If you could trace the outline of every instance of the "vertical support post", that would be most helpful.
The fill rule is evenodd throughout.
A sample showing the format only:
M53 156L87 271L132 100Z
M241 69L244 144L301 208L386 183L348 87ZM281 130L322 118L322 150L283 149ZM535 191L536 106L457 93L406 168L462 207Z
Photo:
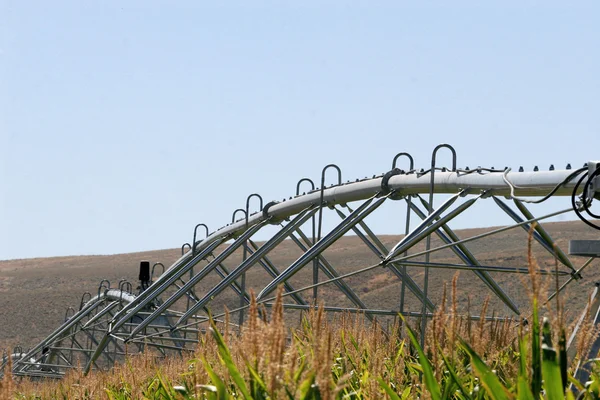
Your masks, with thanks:
M338 185L341 185L342 181L342 176L341 169L337 165L333 164L329 164L324 167L322 171L321 177L320 198L319 208L318 225L317 241L321 241L322 225L322 218L324 203L325 176L327 169L332 168L336 169L338 174ZM319 270L318 265L313 264L313 283L315 286L318 282L318 276ZM313 291L314 302L316 305L317 301L318 287L315 287Z
M401 152L396 155L393 160L392 165L392 170L396 169L396 163L398 159L403 156L407 157L409 160L409 172L414 170L414 159L410 154L405 152ZM405 235L408 235L410 231L410 219L411 209L410 205L412 200L410 196L406 197L407 205L407 209L405 223ZM406 287L406 281L404 277L401 282L401 288L399 310L401 314L404 312L405 297ZM402 265L402 276L405 277L407 276L407 269L406 265ZM408 256L408 251L404 251L404 256Z
M245 309L243 308L245 305L245 298L244 294L246 293L246 274L244 271L241 276L241 283L240 287L241 291L240 298L240 308L239 319L240 335L241 333L241 328L243 324L244 320ZM246 203L245 214L245 230L249 229L249 206L251 198L255 197L259 199L259 211L263 211L263 199L259 194L253 193L247 197ZM245 262L248 256L248 241L246 240L243 244L243 257L242 262Z
M430 207L429 212L430 216L434 209L433 196L434 198L434 187L435 183L434 179L436 164L437 151L442 148L448 148L452 154L452 171L456 171L456 152L454 148L448 144L439 144L434 150L432 154L430 177L430 184L429 203ZM427 311L425 299L427 299L428 291L429 267L425 267L424 276L424 281L421 316L421 346L424 347L425 343L426 315ZM426 240L426 251L429 251L431 247L431 235L429 234ZM428 263L430 260L430 253L427 253L425 262Z
M240 293L240 307L243 307L245 301L244 296L246 283L245 280L245 274L242 274L241 278ZM248 222L248 212L244 209L236 209L232 216L232 223L236 222L235 221L236 215L239 211L244 214L244 218L246 222L245 230L247 231L248 227L247 220ZM240 335L241 333L241 324L243 321L244 315L243 317L243 312L244 311L240 312L239 321ZM246 251L246 246L244 241L243 248L243 259L242 263L246 259L247 255L245 249Z
M197 244L196 238L197 236L197 229L202 226L203 227L205 228L206 233L205 237L208 237L209 235L209 230L206 224L200 223L195 226L194 231L192 245L192 256L195 256Z
M73 353L74 341L75 339L73 334L71 337L71 345L69 350L68 351L68 357L67 357L69 364L73 365ZM66 322L72 317L75 315L75 311L73 307L69 307L66 309L65 316L65 322ZM57 362L60 363L60 357ZM69 312L71 311L72 313Z
M319 264L316 258L313 261L313 284L319 283L318 282ZM297 183L296 192L297 197L300 193L300 186L302 182L308 182L311 186L311 190L315 190L315 186L313 181L308 178L303 178ZM312 228L312 239L311 246L316 243L316 226L314 213L311 218ZM313 287L313 301L316 306L316 301L318 294L318 287Z
M205 227L205 238L209 237L209 229L207 225L203 223L200 223L195 226L191 248L193 258L196 254L197 250L197 231L199 227ZM196 295L195 294L192 289L190 294L187 298L187 305L186 309L189 309L191 305L191 297ZM195 274L194 266L192 266L189 272L189 280L191 280ZM184 339L187 339L187 331L184 331Z

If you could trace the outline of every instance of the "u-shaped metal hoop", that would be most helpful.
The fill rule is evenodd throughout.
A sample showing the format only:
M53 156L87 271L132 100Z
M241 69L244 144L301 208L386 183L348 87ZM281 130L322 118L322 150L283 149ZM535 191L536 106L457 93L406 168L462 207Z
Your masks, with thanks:
M70 306L66 308L65 315L65 321L66 321L70 318L76 314L75 309L72 307ZM71 315L69 315L71 310Z
M398 159L403 156L407 157L409 160L409 171L413 171L414 169L414 160L412 156L409 153L405 152L400 152L402 153L398 153L394 158L392 164L392 169L393 171L396 167L396 164Z
M327 169L332 168L336 169L338 174L338 185L342 185L342 176L341 169L335 164L329 164L323 168L321 176L321 200L322 200L324 188L325 188L325 176Z
M197 234L197 230L200 226L204 227L206 232L206 236L204 237L208 237L209 235L209 229L207 225L203 223L200 223L195 226L194 230L192 246L192 256L194 256L195 255L197 242L196 241Z
M79 310L81 310L82 309L84 304L88 301L91 300L92 296L90 292L84 292L81 297ZM86 299L87 296L87 301L84 299Z
M311 184L311 190L315 190L315 185L313 181L311 179L307 178L303 178L299 180L296 187L296 195L297 197L300 193L300 186L303 182L307 182Z
M101 293L101 289L104 287L106 292L108 290L111 288L110 283L110 281L106 279L103 279L100 283L98 289L98 297L99 297Z
M245 219L245 226L247 230L249 226L249 222L250 210L249 212L250 204L250 200L254 197L258 199L259 201L259 212L262 212L264 207L263 200L262 196L256 193L253 193L248 196L246 200L245 211L244 209ZM244 261L246 258L247 249L244 245ZM243 311L242 314L243 316Z
M258 194L257 193L253 193L248 196L246 202L245 215L246 229L248 226L248 221L250 213L249 211L250 203L251 198L255 197L259 199L259 211L263 211L263 201L262 197Z
M164 264L160 262L156 262L153 266L152 268L151 275L151 281L153 280L153 276L154 274L155 268L157 265L162 267L162 270L161 275L164 274L165 270L165 268Z
M338 185L342 185L342 176L341 169L335 164L329 164L324 167L322 171L321 177L320 198L318 224L318 229L317 240L321 240L322 222L322 211L324 200L325 180L325 176L327 169L332 168L336 169L338 174Z
M235 218L238 212L242 212L242 213L246 214L246 211L243 209L237 209L233 212L232 217L232 223L235 223L236 222Z
M448 144L441 144L437 146L436 146L432 154L431 169L432 167L432 174L433 176L433 172L436 165L436 159L438 150L442 148L446 148L450 150L452 154L452 171L455 172L457 167L456 168L457 162L457 158L455 149L450 145Z

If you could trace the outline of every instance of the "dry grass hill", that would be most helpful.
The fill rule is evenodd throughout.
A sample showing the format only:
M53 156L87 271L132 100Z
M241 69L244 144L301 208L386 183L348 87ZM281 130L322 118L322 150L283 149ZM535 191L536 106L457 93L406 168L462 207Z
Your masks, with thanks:
M78 256L32 259L0 261L0 349L20 343L25 347L33 345L53 330L64 320L66 308L70 306L78 309L83 291L96 293L101 279L109 279L115 286L123 277L136 285L139 261L144 259L169 265L179 257L180 249L170 249L127 254L92 256ZM468 245L481 264L520 267L527 267L527 234L519 228ZM370 308L398 308L400 285L397 279L386 269L375 269L367 273L346 280L358 293ZM345 273L376 263L377 259L357 237L345 237L325 252L325 256L339 272ZM567 308L572 315L580 312L596 281L600 281L600 261L594 261L583 274L585 280L571 284L563 297L567 302ZM600 234L578 221L550 223L545 225L560 247L567 251L569 239L600 239ZM490 292L471 271L461 271L459 279L459 297L464 306L469 297L474 308L478 309ZM527 305L527 292L522 278L514 274L493 273L494 277L508 293L522 306ZM301 254L293 242L287 240L268 255L271 260L281 271ZM440 301L444 281L451 281L454 271L436 269L431 271L430 290L434 301ZM534 251L541 268L553 268L554 258L535 244ZM327 305L341 305L346 304L333 288L325 287L321 292ZM258 265L248 273L248 283L264 283L268 278ZM310 281L311 271L307 270L291 278L296 288L304 286ZM457 262L455 256L450 251L441 251L431 258L436 261ZM220 279L216 275L208 277L196 291L201 294ZM485 228L458 231L459 237L468 237L491 229ZM408 269L418 284L422 281L423 269L415 267ZM497 301L492 300L490 309L506 315L508 309ZM383 242L389 247L393 246L402 236L382 236ZM223 302L234 306L237 302L232 292L224 295ZM416 299L409 297L408 303L414 311L418 309ZM579 257L572 257L577 267L586 261ZM231 270L236 262L230 261L226 264ZM433 239L433 246L440 243ZM418 246L412 252L423 248ZM242 254L236 254L238 261Z

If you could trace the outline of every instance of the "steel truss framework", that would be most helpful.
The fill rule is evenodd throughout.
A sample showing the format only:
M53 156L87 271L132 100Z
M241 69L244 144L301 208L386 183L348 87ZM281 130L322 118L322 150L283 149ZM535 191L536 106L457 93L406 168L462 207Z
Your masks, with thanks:
M325 310L333 312L360 312L370 319L401 314L420 318L422 336L437 303L430 298L429 274L431 269L471 271L504 306L508 316L518 316L521 312L518 305L492 275L527 273L527 268L481 264L469 244L515 228L525 239L528 231L533 228L533 238L545 250L558 258L561 268L557 271L541 270L542 274L558 274L563 281L562 290L572 281L582 278L580 272L591 263L592 259L578 266L559 248L540 221L572 211L572 205L542 216L534 216L525 203L540 202L552 196L572 196L578 180L589 191L583 202L587 206L594 195L593 186L585 183L592 177L591 168L557 170L525 172L489 168L457 169L456 153L451 146L444 144L435 148L428 170L416 170L410 154L400 153L394 158L389 173L342 184L342 171L332 163L323 169L319 188L307 177L297 183L295 196L281 202L264 203L258 194L248 196L245 209L235 210L231 223L211 233L205 224L195 226L192 243L183 245L181 258L167 269L160 262L154 265L150 281L136 295L128 282L120 282L118 289L110 289L110 283L103 280L96 295L84 294L79 309L68 312L62 325L36 346L27 351L16 349L13 355L4 355L3 365L12 357L13 375L60 378L72 368L105 369L123 360L124 356L151 348L160 355L179 354L194 349L213 304L230 289L240 299L230 313L237 314L236 323L243 324L250 300L246 275L250 270L263 269L268 277L259 287L257 301L268 307L274 300L274 290L283 285L286 310L290 312L307 310L320 300L325 286L338 290L341 305L330 304L331 296L326 299ZM449 226L453 219L470 211L474 203L492 201L511 218L513 224L461 239ZM364 300L350 282L354 276L367 273L386 274L399 282L396 306L382 307ZM406 207L403 238L392 246L377 236L367 223L368 216L389 202L404 202ZM325 253L330 246L348 234L357 237L373 254L374 264L341 272ZM293 244L300 255L290 265L278 265L268 255L285 241ZM439 149L451 152L452 168L440 168L435 164ZM267 226L275 226L278 230L260 245L252 238ZM453 254L455 262L432 261L432 255L444 250ZM336 171L337 183L326 188L325 178L328 170ZM324 214L338 219L333 229L324 229ZM216 284L202 289L202 283L215 274L219 276ZM308 272L308 282L292 278L301 271ZM402 171L396 165L401 158L406 158L408 168ZM206 238L197 241L198 228L205 228ZM250 213L252 199L259 203L258 212ZM310 185L308 192L300 193L301 187ZM212 318L221 319L224 313L215 313ZM417 280L411 273L422 272ZM574 204L581 211L582 202Z

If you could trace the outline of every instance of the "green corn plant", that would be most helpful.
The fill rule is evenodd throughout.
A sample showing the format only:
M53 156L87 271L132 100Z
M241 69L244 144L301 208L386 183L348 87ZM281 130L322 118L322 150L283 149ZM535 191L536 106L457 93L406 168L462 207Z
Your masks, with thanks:
M389 384L386 383L382 378L378 377L377 379L379 383L380 386L390 398L392 400L401 400L402 398L391 388Z
M425 383L432 399L435 400L441 400L441 393L439 383L436 381L431 364L420 345L414 332L407 323L404 317L400 313L399 315L403 322L406 326L406 330L413 346L418 352L418 357L422 370Z
M529 384L527 359L527 345L525 337L519 337L519 370L518 375L517 388L518 398L521 400L535 400Z
M471 399L471 397L464 387L460 379L456 373L452 364L444 354L441 348L437 348L443 360L445 366L452 381L459 391L462 398L467 399Z
M252 400L252 396L244 380L231 355L230 351L225 342L214 321L211 316L210 321L211 326L210 331L218 346L219 357L222 363L224 364L241 395L245 400Z
M207 385L201 386L201 390L202 389L208 392L207 397L212 400L226 400L230 398L225 384L221 378L215 373L211 366L205 358L201 357L202 363L212 382L214 386L210 387Z
M542 366L543 384L547 398L550 400L564 399L564 395L561 372L557 351L552 346L551 332L549 320L544 318L542 331L543 335L542 342Z
M534 294L532 302L532 323L531 338L532 360L532 367L531 390L534 398L539 400L542 387L542 375L541 360L540 329L539 325L538 302L537 296Z
M514 398L494 373L485 363L476 352L472 349L470 345L463 340L459 338L461 347L469 355L474 373L478 376L488 395L495 400L506 400Z
M566 391L568 379L568 364L566 344L566 334L564 326L560 326L559 340L558 344L559 350L559 361L560 365L561 379L563 392Z

